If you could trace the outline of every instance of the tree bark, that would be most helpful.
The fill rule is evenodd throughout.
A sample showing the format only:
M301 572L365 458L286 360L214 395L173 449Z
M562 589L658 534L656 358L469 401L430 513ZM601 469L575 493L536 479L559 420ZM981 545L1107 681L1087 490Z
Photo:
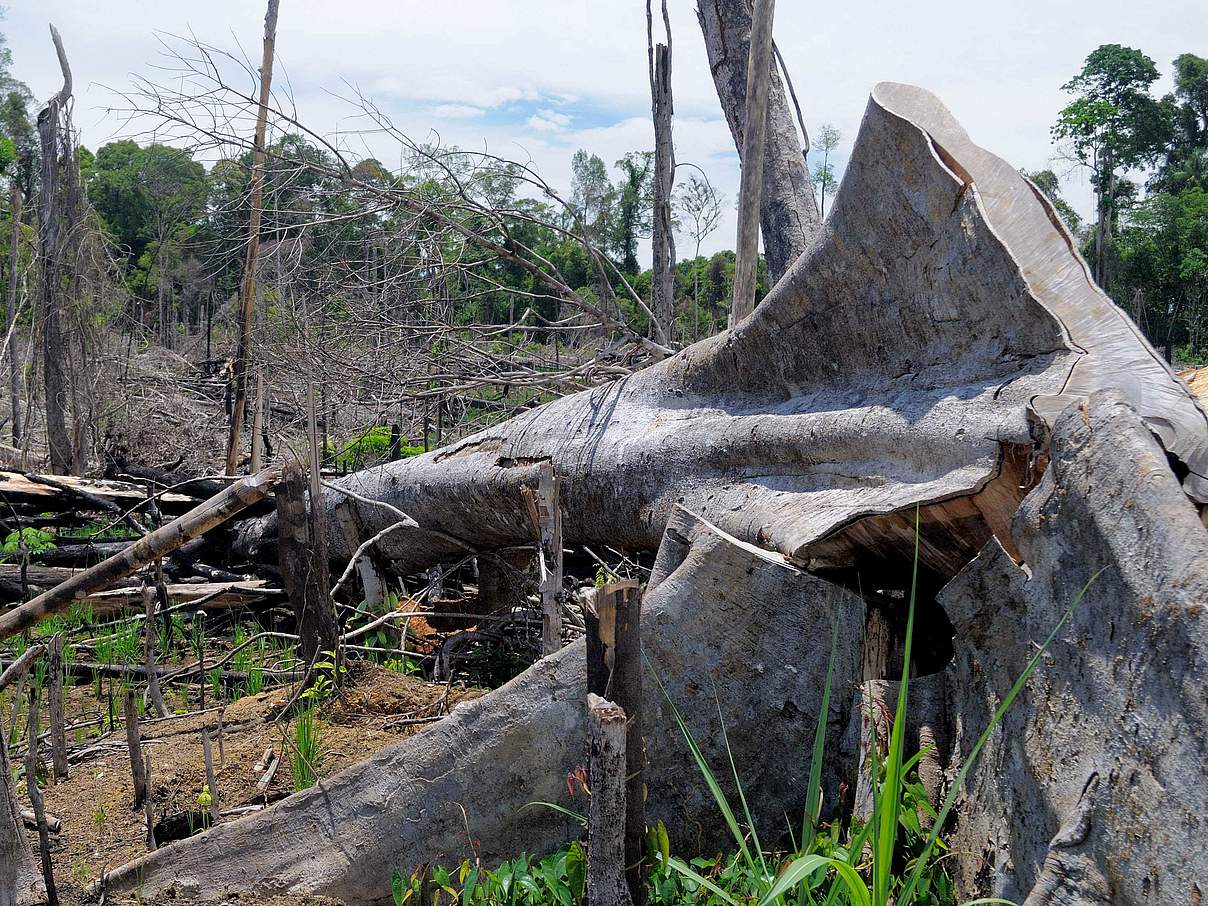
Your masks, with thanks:
M50 640L47 664L48 692L49 698L48 705L52 751L52 784L67 779L69 771L66 746L63 689L64 666L63 659L63 635L60 631Z
M267 116L270 98L279 0L267 0L260 74L260 90L253 149L253 163L250 188L250 212L243 277L241 285L239 333L233 365L233 402L226 463L227 475L236 474L242 453L242 437L245 419L254 317L264 177Z
M75 458L67 424L67 392L66 369L67 348L62 334L63 286L63 244L64 234L63 213L58 196L60 189L63 146L72 140L62 134L61 115L72 93L72 78L60 36L52 24L51 32L64 80L63 87L38 115L37 125L41 147L42 170L39 199L40 320L43 340L43 367L46 425L51 470L61 474L71 474Z
M20 220L22 205L22 195L18 180L12 179L10 187L10 215L12 219L10 238L9 271L9 281L7 297L4 350L8 360L10 399L11 434L13 446L21 447L20 368L17 359L16 329L20 264Z
M668 44L654 44L652 34L651 0L647 0L648 52L650 56L650 82L655 139L654 172L654 207L652 223L652 311L662 330L663 336L670 340L673 335L675 250L672 211L672 199L675 164L672 130L673 109L671 76L672 72L672 50L670 26L665 0L661 3Z
M43 801L37 778L37 772L40 761L38 740L39 736L37 692L35 687L30 688L28 716L28 741L25 762L25 771L27 791L30 798L38 835L41 870L46 896L46 906L57 906L58 902L56 887L53 875L53 864L50 850L49 829Z
M109 896L128 895L138 887L148 900L170 891L212 901L243 892L244 896L314 893L361 905L388 900L390 871L401 864L456 864L475 851L487 866L523 852L548 852L572 838L576 827L551 809L524 808L533 801L549 801L582 811L582 801L567 801L566 774L583 764L586 747L586 664L584 643L580 641L543 660L506 686L457 707L451 716L280 804L147 855L107 875ZM703 781L691 776L691 754L653 677L661 679L712 764L727 763L720 724L724 720L739 775L761 780L748 790L748 803L761 833L782 833L785 813L800 815L805 799L801 760L784 756L801 750L800 737L816 725L827 658L819 653L817 626L837 619L840 628L834 687L847 689L858 680L862 603L855 595L786 564L783 558L746 545L678 509L653 569L643 606L643 645L649 667L643 678L649 820L666 823L675 852L690 856L726 839L728 832ZM833 803L845 768L837 756L823 770L824 801ZM832 699L827 751L837 754L840 706ZM405 820L422 812L424 821Z
M300 650L303 660L310 664L322 651L336 651L339 629L330 593L325 538L315 538L307 513L306 496L306 479L300 464L292 462L285 466L280 484L276 492L277 517L280 528L278 543L279 566L283 584L291 602L296 618Z
M143 806L148 793L145 761L141 741L135 697L133 690L127 690L123 703L123 718L125 725L128 753L131 769L133 793L133 808L137 809Z
M772 34L775 0L755 0L752 18L745 98L744 128L740 154L742 162L738 217L735 270L731 316L731 324L737 324L748 316L756 305L756 279L759 237L760 204L766 147L768 91L772 70Z
M785 90L778 73L772 71L770 75L766 123L767 135L760 208L760 217L770 285L776 283L789 267L812 243L820 228L818 213L801 143L794 125ZM742 153L746 131L746 86L750 43L751 15L744 0L698 0L698 14L714 84L738 151Z
M46 902L46 890L25 833L20 809L15 794L13 776L7 748L7 731L0 720L0 906L37 906Z

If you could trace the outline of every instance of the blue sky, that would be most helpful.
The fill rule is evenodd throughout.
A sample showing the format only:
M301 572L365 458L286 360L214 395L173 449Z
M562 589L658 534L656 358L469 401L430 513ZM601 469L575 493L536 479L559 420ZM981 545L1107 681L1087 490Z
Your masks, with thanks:
M568 188L570 156L581 146L612 162L628 151L651 148L644 3L637 0L325 0L283 0L278 35L279 87L289 89L303 121L324 134L346 133L357 123L344 97L355 87L368 96L409 136L530 160L555 187ZM779 0L774 35L794 77L811 131L824 121L835 124L845 136L837 157L841 168L873 83L883 79L914 82L939 94L977 141L1019 167L1069 169L1049 143L1049 128L1065 98L1059 89L1096 45L1113 41L1140 47L1166 72L1174 56L1186 50L1208 55L1208 20L1200 0L1153 0L1141 7L1125 0L1101 0L1091 17L1084 3L1061 0L1000 0L996 3L860 0L825 5ZM111 89L127 87L132 75L155 76L162 34L195 33L201 40L258 58L264 4L257 0L8 0L4 29L13 52L15 72L43 99L57 88L58 74L46 28L53 21L64 36L76 79L75 122L92 148L122 133L122 122L104 111L118 103ZM726 218L705 251L732 246L738 163L709 76L692 0L671 0L677 159L698 164L727 196ZM1070 170L1065 187L1075 206L1089 213L1090 194L1084 174ZM392 148L372 139L367 149L390 164ZM341 140L359 150L347 133Z

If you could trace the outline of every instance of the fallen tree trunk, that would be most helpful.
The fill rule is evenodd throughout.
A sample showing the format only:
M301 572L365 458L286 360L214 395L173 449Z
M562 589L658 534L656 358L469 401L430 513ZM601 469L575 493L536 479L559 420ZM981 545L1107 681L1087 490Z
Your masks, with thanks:
M337 484L405 511L419 523L382 538L378 551L404 573L465 553L526 543L530 532L519 489L536 482L537 463L551 461L562 483L564 541L654 550L673 506L679 502L741 539L773 549L802 564L838 569L908 558L914 531L914 506L921 506L921 562L937 586L963 568L993 534L1011 544L1007 526L1021 498L1039 477L1046 435L1059 409L1105 385L1119 388L1188 472L1183 487L1199 500L1208 499L1208 418L1183 385L1124 315L1091 282L1067 232L1047 201L1008 164L977 147L932 94L907 86L881 83L873 92L842 186L821 236L744 323L621 381L557 400L440 450L351 475ZM273 535L274 518L245 523L237 547L252 554ZM388 510L352 501L369 535L394 521ZM333 531L328 548L340 560L352 555L340 531ZM343 496L329 490L323 504L331 511Z
M0 640L30 627L46 616L66 609L71 603L134 573L138 569L157 559L164 557L187 542L222 524L232 516L265 498L280 478L281 467L274 467L240 480L189 512L139 539L119 553L84 571L26 603L0 614Z
M473 849L486 865L522 852L546 852L576 835L576 828L553 810L525 807L536 800L584 808L567 798L565 775L583 762L586 740L585 699L587 679L583 641L546 658L500 690L458 707L451 716L373 757L272 807L149 854L107 874L103 886L110 896L225 898L232 895L323 894L357 905L389 899L391 871L422 863L455 864ZM715 764L725 758L720 721L724 720L740 776L761 781L746 792L759 828L776 834L804 804L808 758L786 758L816 726L827 659L816 626L839 622L835 687L848 688L857 679L864 606L855 595L799 571L781 557L733 540L698 518L677 510L660 551L642 607L643 644L650 666L644 682L648 822L665 821L677 854L723 845L728 833L703 780L684 775L692 757L652 676L662 679L705 753ZM825 802L834 802L845 765L828 761L824 775ZM843 706L834 700L829 723L838 731Z

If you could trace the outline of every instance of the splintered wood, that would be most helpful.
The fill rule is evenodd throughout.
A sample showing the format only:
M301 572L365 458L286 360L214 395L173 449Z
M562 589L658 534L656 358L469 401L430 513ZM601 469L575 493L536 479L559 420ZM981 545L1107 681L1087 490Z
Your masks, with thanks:
M561 623L560 606L563 578L562 516L559 500L560 481L549 461L538 465L538 481L536 489L524 485L522 490L531 520L538 535L539 589L542 603L543 623L543 655L549 655L561 649Z

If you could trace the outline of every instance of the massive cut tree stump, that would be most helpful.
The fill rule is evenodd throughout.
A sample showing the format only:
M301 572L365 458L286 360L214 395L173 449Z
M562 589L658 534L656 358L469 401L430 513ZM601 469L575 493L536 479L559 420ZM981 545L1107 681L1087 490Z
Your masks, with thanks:
M524 852L543 853L576 837L578 830L558 813L528 804L545 800L581 810L585 803L567 799L566 774L585 763L586 660L583 641L539 662L514 681L479 700L462 704L447 719L355 766L266 810L148 854L107 876L110 894L220 899L237 893L258 896L279 892L328 894L356 904L388 901L390 873L397 867L406 874L422 863L454 864L471 854L471 837L486 864ZM722 777L726 763L715 691L754 816L762 829L774 834L784 828L786 815L799 824L809 758L801 743L814 735L829 647L829 627L838 620L840 645L834 683L848 689L857 678L864 605L855 595L789 566L781 556L743 544L680 509L671 522L643 603L643 644L651 665L691 724L692 732ZM722 840L726 832L702 778L693 778L691 755L652 676L646 676L644 695L649 821L664 820L680 853ZM844 766L834 762L825 773L826 801L833 803ZM839 736L846 707L835 698L828 722Z

